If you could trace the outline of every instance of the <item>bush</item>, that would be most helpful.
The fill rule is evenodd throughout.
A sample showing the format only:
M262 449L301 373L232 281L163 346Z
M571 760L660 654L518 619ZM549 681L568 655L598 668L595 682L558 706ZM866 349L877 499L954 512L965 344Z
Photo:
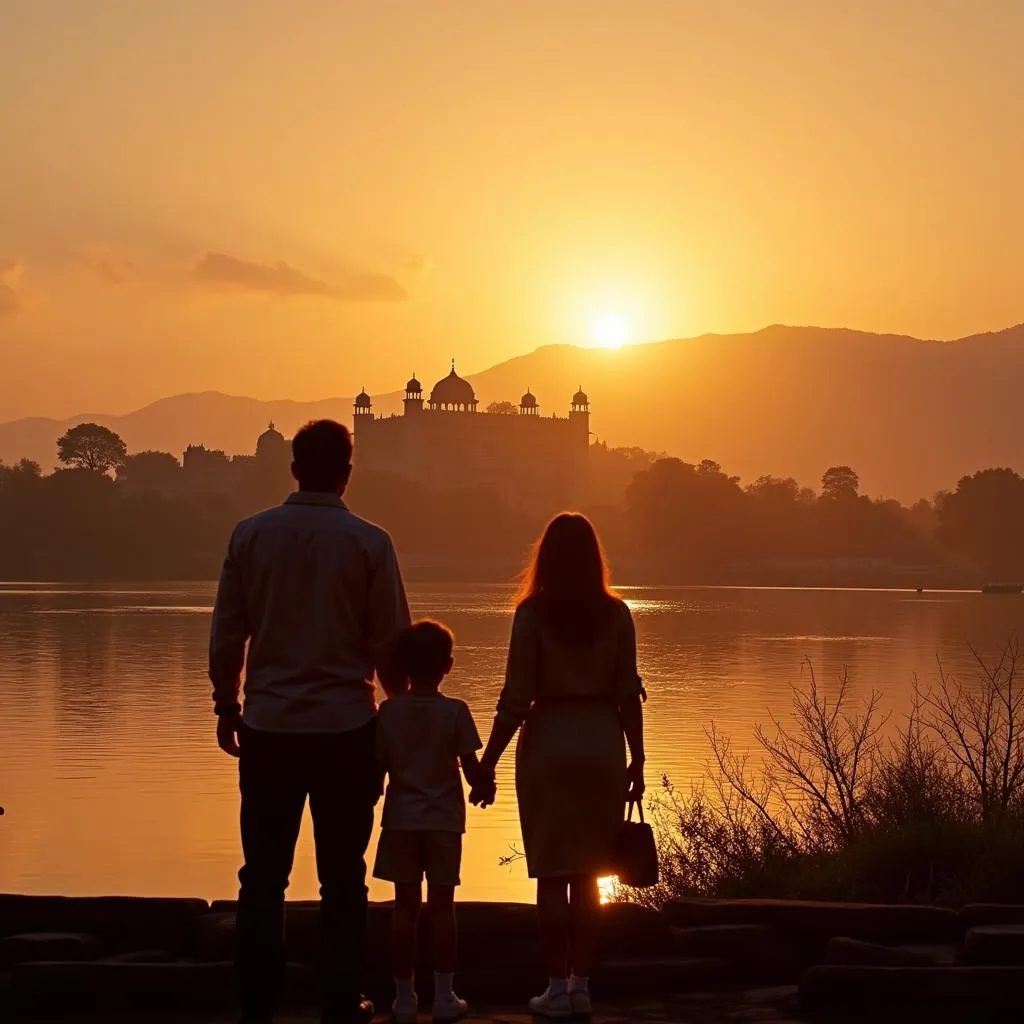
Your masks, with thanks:
M623 898L658 907L670 896L685 895L959 903L975 900L1024 901L1024 687L1018 677L1019 643L1013 637L992 663L973 650L978 676L968 684L947 673L939 662L936 686L924 689L915 678L913 708L889 738L878 692L854 706L845 673L833 699L822 693L811 669L806 690L793 689L793 725L772 716L769 725L755 727L757 764L750 752L740 753L713 725L706 731L712 752L703 779L682 795L666 777L650 804L659 837L662 881L655 890L623 892Z

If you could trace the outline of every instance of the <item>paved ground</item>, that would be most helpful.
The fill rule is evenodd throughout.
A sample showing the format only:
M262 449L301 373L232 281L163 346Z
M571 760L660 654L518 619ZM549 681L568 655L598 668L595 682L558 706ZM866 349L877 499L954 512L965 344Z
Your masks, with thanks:
M632 1021L671 1024L799 1024L795 989L788 987L745 991L696 994L627 1005L598 1005L592 1024L621 1024ZM135 1013L116 1019L137 1024L233 1024L235 1018L230 1014L206 1013L183 1014ZM519 1008L496 1008L474 1013L466 1020L466 1024L531 1024L532 1018ZM278 1015L278 1024L316 1024L318 1019L315 1013ZM94 1024L96 1018L62 1017L63 1024ZM429 1016L422 1016L421 1024L429 1024ZM388 1018L382 1015L377 1020L383 1024ZM114 1019L104 1016L103 1021Z

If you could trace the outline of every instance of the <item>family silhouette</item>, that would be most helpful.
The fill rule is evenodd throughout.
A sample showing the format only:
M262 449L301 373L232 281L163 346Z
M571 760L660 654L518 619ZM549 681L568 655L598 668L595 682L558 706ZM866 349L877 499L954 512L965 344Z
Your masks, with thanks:
M466 704L441 692L456 659L455 637L440 621L412 622L398 561L388 533L352 513L342 500L352 472L353 441L340 423L322 419L299 430L292 443L292 473L299 487L283 504L238 523L228 543L212 621L209 663L219 746L239 762L243 859L237 913L237 958L242 1024L272 1023L285 969L284 902L305 803L310 803L321 897L320 1003L323 1024L369 1020L375 1010L362 993L367 902L365 858L378 799L385 797L374 875L394 884L393 967L396 991L391 1015L400 1024L414 1022L420 1005L414 986L415 946L426 878L434 975L433 1020L450 1022L467 1015L467 1003L455 994L456 927L455 904L466 819L463 774L473 803L486 807L496 800L496 766L517 733L515 783L527 870L537 883L538 920L549 985L528 1004L533 1014L554 1019L590 1015L590 975L598 927L598 877L616 872L625 808L644 794L643 689L637 669L635 631L628 606L609 589L607 565L595 530L584 516L563 512L549 523L534 550L512 618L506 673L486 747ZM377 708L375 680L388 698Z

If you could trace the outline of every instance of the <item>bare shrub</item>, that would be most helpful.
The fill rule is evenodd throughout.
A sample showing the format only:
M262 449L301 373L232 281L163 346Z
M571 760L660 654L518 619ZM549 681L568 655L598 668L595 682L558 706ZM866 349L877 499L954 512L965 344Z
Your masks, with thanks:
M1021 647L1014 636L1002 650L996 662L991 665L971 646L971 652L979 668L981 686L974 689L946 672L939 661L937 686L922 692L915 682L915 696L922 709L922 725L938 742L945 753L944 768L975 803L977 812L986 823L996 820L1011 812L1021 812L1024 786L1024 686L1016 676Z
M671 895L771 896L905 900L950 900L1024 895L1024 881L1009 867L1024 857L1024 684L1016 677L1020 648L1012 637L991 665L972 647L978 678L964 684L939 663L936 686L925 690L915 678L912 708L888 738L882 736L889 719L877 690L855 703L844 670L834 697L823 694L809 661L805 688L793 688L792 725L771 714L768 725L756 725L754 751L739 751L713 724L705 731L712 751L702 780L683 796L666 780L651 802L661 847L662 885L646 893L626 892L623 897L657 906Z
M893 737L875 751L870 779L865 790L863 805L867 821L873 831L952 820L970 820L970 813L965 793L949 767L949 754L945 744L940 741L925 713L924 700L916 676L911 709Z

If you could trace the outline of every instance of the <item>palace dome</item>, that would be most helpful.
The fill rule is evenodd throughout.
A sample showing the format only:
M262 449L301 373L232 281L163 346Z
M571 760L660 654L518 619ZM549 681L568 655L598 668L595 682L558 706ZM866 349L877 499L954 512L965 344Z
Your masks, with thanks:
M277 430L273 421L268 424L268 429L261 434L257 440L256 449L256 455L274 454L287 446L284 436Z
M475 407L477 403L474 391L470 383L456 374L454 360L450 374L436 383L433 388L430 395L430 405L436 408L451 407Z
M572 405L586 405L590 403L587 395L581 388L575 394L572 399Z
M528 388L526 393L522 396L520 404L521 408L535 408L537 405L537 399Z
M359 395L356 396L355 403L356 408L365 409L371 408L371 397L362 389Z
M415 375L406 383L406 392L418 394L422 392L422 385Z

